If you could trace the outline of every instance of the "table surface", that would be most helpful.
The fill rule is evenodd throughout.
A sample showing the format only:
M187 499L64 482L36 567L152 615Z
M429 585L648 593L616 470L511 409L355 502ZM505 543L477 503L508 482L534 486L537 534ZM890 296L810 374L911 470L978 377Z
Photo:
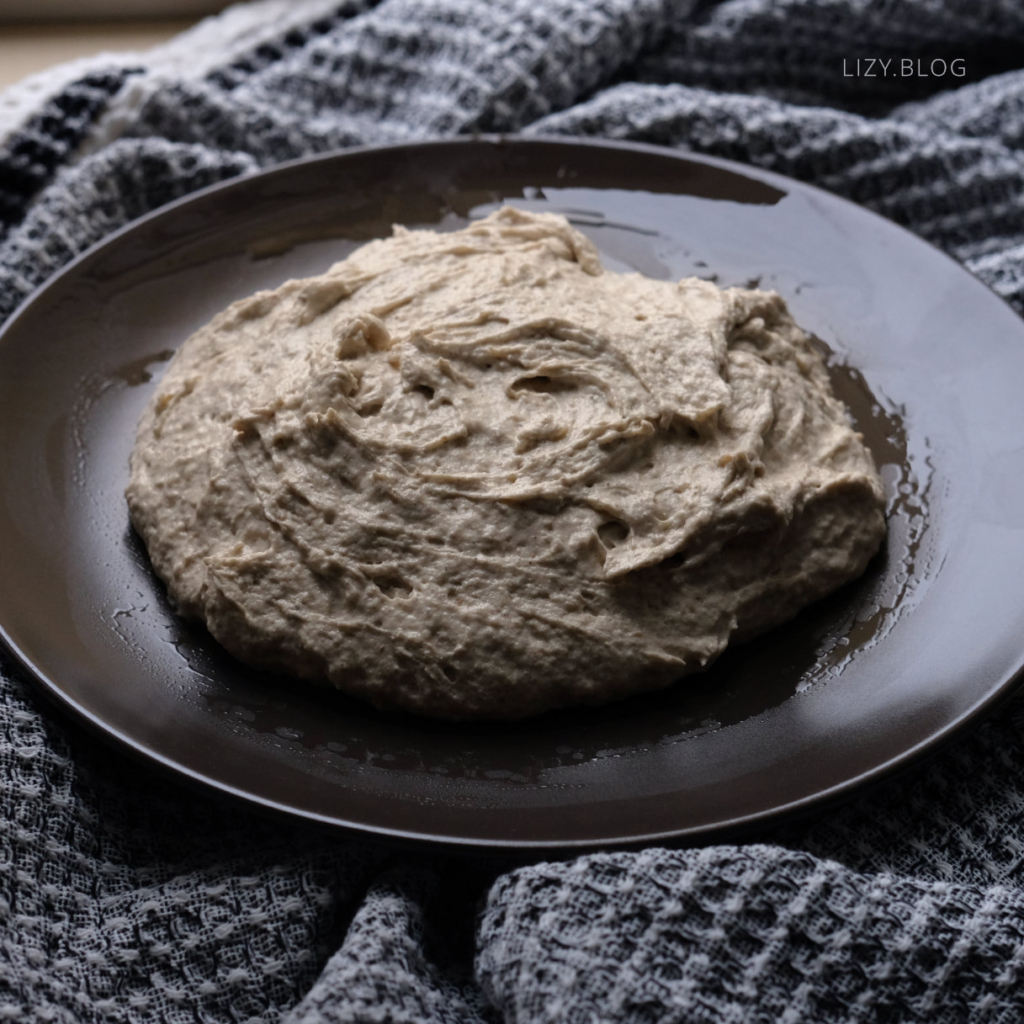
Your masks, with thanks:
M197 19L174 19L117 21L109 22L0 25L0 90L30 75L60 63L106 51L138 51L160 44L194 24Z

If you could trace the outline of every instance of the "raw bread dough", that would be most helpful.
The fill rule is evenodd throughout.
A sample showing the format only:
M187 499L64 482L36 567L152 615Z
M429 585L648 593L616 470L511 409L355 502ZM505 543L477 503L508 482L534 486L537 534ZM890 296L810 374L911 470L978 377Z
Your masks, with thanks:
M444 718L515 718L563 705L600 702L660 686L709 664L728 644L779 622L862 572L884 536L882 486L869 453L831 389L823 360L776 293L717 287L699 279L666 282L603 270L594 245L560 216L503 209L453 234L395 228L393 237L367 244L323 274L236 302L186 341L172 361L139 426L127 496L133 521L181 613L202 619L225 647L246 663L330 684L384 707Z

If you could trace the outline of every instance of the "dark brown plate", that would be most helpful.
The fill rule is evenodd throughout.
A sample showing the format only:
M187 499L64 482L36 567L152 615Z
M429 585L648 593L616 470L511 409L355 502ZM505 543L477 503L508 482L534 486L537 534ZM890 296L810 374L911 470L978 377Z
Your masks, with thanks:
M303 161L201 192L137 222L81 257L28 301L0 335L0 625L10 647L58 702L137 751L200 781L272 808L377 833L461 843L527 847L586 845L691 836L762 822L852 789L942 741L1008 693L1024 659L1024 425L1017 394L1024 377L1024 325L1004 303L951 260L899 228L827 193L760 171L644 146L559 141L478 139L356 151ZM204 631L176 619L129 525L123 493L136 421L171 350L231 300L319 269L398 223L450 230L503 201L566 213L598 243L609 266L664 278L717 275L720 284L759 282L784 294L798 318L835 353L834 377L879 460L890 494L889 546L859 582L760 640L729 653L709 672L655 695L505 726L446 725L379 713L341 696L251 672L222 653Z

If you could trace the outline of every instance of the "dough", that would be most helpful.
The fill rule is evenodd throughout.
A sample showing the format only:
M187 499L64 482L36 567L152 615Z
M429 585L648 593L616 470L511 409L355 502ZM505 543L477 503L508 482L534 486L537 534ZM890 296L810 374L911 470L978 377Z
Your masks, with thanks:
M453 234L395 228L393 237L367 244L321 275L237 301L182 345L140 422L127 493L131 517L181 614L201 619L228 650L248 664L331 685L383 707L443 718L517 718L559 706L600 702L659 687L709 664L729 643L770 627L862 572L884 536L883 491L871 457L832 392L822 358L774 292L719 288L699 279L666 282L603 270L594 245L560 216L503 209Z

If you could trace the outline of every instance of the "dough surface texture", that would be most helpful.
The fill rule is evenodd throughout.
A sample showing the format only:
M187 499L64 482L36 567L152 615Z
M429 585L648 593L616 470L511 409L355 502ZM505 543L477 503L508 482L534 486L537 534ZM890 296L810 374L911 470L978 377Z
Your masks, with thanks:
M774 292L719 288L698 278L669 282L603 271L595 246L560 216L503 209L455 233L395 229L393 237L369 243L322 274L235 302L180 347L140 422L127 494L131 518L181 614L201 619L228 650L251 665L325 683L383 707L443 718L516 718L560 706L601 702L660 686L709 664L727 645L780 622L862 572L885 534L883 489L872 459L831 390L823 359Z

